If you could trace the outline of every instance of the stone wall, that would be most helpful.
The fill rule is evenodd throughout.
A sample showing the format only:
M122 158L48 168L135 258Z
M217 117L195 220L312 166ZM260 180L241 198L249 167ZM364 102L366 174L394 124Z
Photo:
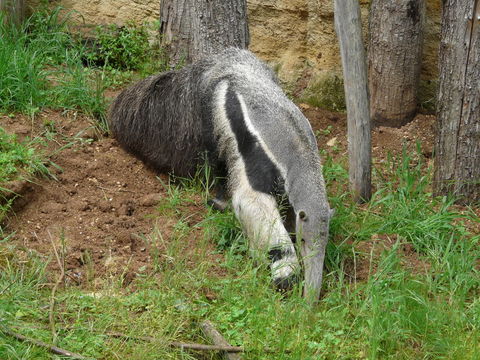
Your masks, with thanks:
M264 59L278 64L283 78L293 80L306 70L310 70L314 74L324 72L333 72L341 73L341 63L338 45L334 27L333 0L249 0L249 19L251 35L251 50ZM437 62L440 30L441 0L427 0L427 16L422 76L426 79L434 79L438 73L438 66ZM365 40L368 32L368 14L369 0L360 0L362 13L363 31Z
M303 77L314 78L324 73L341 73L341 68L338 45L334 29L333 0L248 0L251 41L250 49L260 57L274 65L278 69L280 77L287 82L294 83ZM49 2L50 6L61 6L70 12L71 20L79 24L105 24L114 23L120 25L130 20L140 23L159 21L159 0L55 0ZM437 57L439 40L441 0L427 0L427 19L422 76L424 80L436 79L438 73ZM362 19L364 26L364 36L367 32L369 0L360 0L362 7ZM40 0L27 0L28 4L34 9Z
M48 0L48 6L54 8L59 6L65 9L64 13L69 13L69 19L78 24L87 25L93 25L112 24L122 25L129 21L133 21L137 23L158 21L159 17L159 0ZM47 1L44 0L26 0L29 7L33 10Z

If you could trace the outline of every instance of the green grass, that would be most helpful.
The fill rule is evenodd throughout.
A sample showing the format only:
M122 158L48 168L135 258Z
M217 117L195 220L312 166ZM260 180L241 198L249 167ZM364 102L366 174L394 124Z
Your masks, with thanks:
M328 249L323 296L319 304L312 308L305 303L298 288L285 296L272 290L266 264L256 264L248 258L244 239L232 214L206 210L202 222L188 226L188 203L205 199L206 195L198 181L182 181L166 185L170 194L159 206L159 215L178 219L174 234L167 239L160 228L153 231L146 241L166 246L165 252L156 252L156 265L150 273L140 273L126 289L119 279L105 279L103 285L82 289L68 286L57 294L56 325L59 333L58 345L85 355L103 359L118 358L141 359L195 359L200 354L167 347L167 341L207 342L197 324L204 319L210 319L232 344L244 346L248 350L244 359L478 359L480 355L480 304L478 297L480 278L478 273L479 235L470 234L462 224L472 215L456 213L448 199L432 199L429 189L431 177L417 158L404 154L403 159L391 162L374 173L376 191L369 205L359 206L351 202L343 189L348 183L347 171L328 158L323 168L330 192L330 201L337 211L331 225L331 239ZM0 316L2 324L17 328L19 332L51 343L46 307L49 303L50 293L44 269L45 261L27 250L12 247L6 237L0 248ZM0 335L0 359L50 358L44 351ZM377 255L360 251L361 245L382 234L397 239ZM160 339L154 344L105 336L110 331L118 331L134 336L148 335ZM204 238L192 255L185 240L191 232L203 228ZM401 248L410 243L418 260L429 266L413 268L404 263L410 259ZM366 279L356 280L352 268L355 262L372 270ZM213 261L207 244L214 242L223 255ZM265 353L266 347L275 353ZM202 355L206 359L218 357Z
M0 21L0 112L7 113L13 111L18 111L29 114L34 114L43 108L80 110L100 120L104 121L106 105L102 94L99 90L103 91L102 85L98 85L98 78L91 71L83 68L81 61L82 50L77 46L69 35L66 23L58 20L59 9L49 13L42 11L38 11L19 28L7 25Z
M9 189L5 187L8 182L18 180L30 180L31 176L41 174L46 175L51 174L45 164L45 160L41 153L35 149L35 144L41 140L38 139L19 142L16 136L6 133L4 129L0 127L0 222L9 210L14 199L15 195L11 193Z
M325 75L311 83L304 91L299 100L310 105L333 111L342 112L346 112L346 102L345 98L343 78L336 75Z
M150 47L147 36L147 27L130 25L116 32L110 29L97 31L99 50L94 52L71 34L67 25L68 17L60 21L60 7L52 11L46 10L38 10L19 28L7 25L0 20L0 113L8 113L14 111L33 114L44 108L67 110L79 110L96 119L104 126L107 106L103 93L106 88L122 86L135 79L163 70L166 66L161 60L161 51ZM103 66L95 68L84 67L84 61L88 63L95 60L103 62Z

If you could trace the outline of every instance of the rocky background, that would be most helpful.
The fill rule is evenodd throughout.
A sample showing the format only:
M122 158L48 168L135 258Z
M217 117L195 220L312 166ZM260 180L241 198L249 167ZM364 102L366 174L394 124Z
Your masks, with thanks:
M275 66L281 79L289 84L296 84L301 81L305 87L322 77L341 73L341 62L334 27L333 0L248 0L251 41L250 49L260 57ZM49 6L61 6L69 13L72 21L85 26L114 23L120 26L128 21L134 21L138 23L158 21L160 4L159 0L58 0L49 2ZM441 0L427 0L427 15L422 75L423 84L434 82L438 75L437 63L440 32ZM364 26L364 39L368 31L368 16L369 0L360 0L362 7L362 19ZM29 0L28 4L33 11L39 4L39 0Z

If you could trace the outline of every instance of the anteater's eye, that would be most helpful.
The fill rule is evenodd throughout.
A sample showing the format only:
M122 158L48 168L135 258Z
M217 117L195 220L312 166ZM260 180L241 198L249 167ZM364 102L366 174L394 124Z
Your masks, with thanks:
M305 221L307 220L307 216L305 212L306 211L300 211L298 215L299 215L300 220Z

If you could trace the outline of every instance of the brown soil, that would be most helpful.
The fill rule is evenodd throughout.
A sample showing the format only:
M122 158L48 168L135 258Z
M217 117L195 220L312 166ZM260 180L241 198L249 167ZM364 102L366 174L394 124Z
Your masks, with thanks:
M401 155L404 145L409 153L416 151L418 141L421 145L421 152L424 157L431 159L434 141L434 136L435 116L419 114L408 124L400 128L379 127L372 130L372 155L374 164L386 161L389 153L395 156ZM312 107L306 104L300 104L300 107L306 116L310 121L318 139L319 147L325 149L335 159L344 158L348 155L347 130L347 119L346 114L333 112Z
M113 139L104 137L97 132L88 118L71 113L65 114L46 110L33 120L23 116L12 117L0 116L0 126L22 138L42 135L47 140L46 151L54 154L51 159L59 168L51 165L50 170L58 179L38 179L33 183L17 183L13 184L23 196L15 202L14 211L6 221L7 232L15 232L13 240L16 245L35 251L50 260L50 269L58 270L53 251L53 243L59 248L63 238L65 245L67 278L73 283L82 284L93 279L121 275L126 285L139 273L152 268L152 245L159 249L160 261L169 261L164 250L174 233L174 227L178 220L173 216L161 215L156 206L167 196L166 191L157 177L168 182L168 176L155 174L140 161L123 151ZM422 143L422 153L428 158L432 155L434 116L418 115L413 122L400 129L378 128L373 131L373 155L375 163L385 161L388 153L398 154L404 145L410 150L415 150L417 140ZM318 137L320 147L326 149L336 160L347 156L346 115L327 111L300 104ZM360 257L361 261L352 272L358 280L366 279L370 270L369 254L392 245L390 237L381 236L360 246L358 251L366 255ZM201 221L205 208L202 199L194 199L183 211L191 215L188 219L189 225L196 225ZM197 226L183 239L186 252L195 252L195 244L203 239L202 230ZM403 251L409 265L422 271L426 266L407 245ZM164 244L154 245L149 241L154 228L161 232ZM215 264L219 257L213 244L209 244L208 256ZM214 269L217 273L222 274L222 269Z
M165 244L152 245L151 234L154 228L158 228L166 242L174 235L174 227L178 220L174 217L162 216L156 208L160 201L166 197L165 189L157 177L168 183L168 176L155 174L140 161L119 148L115 140L100 136L88 118L71 114L63 116L56 112L47 111L37 116L34 121L23 116L12 118L0 116L0 126L22 138L28 136L42 136L51 138L44 151L57 153L50 158L56 166L51 165L50 170L57 180L49 178L37 179L33 182L14 182L15 190L23 196L15 201L13 211L6 223L7 232L15 232L14 239L15 243L26 249L31 249L50 259L50 268L54 270L58 268L54 255L52 241L59 251L64 238L67 279L75 283L82 284L95 278L121 274L125 283L130 282L136 273L148 271L152 266L152 246L158 247L160 255L164 253ZM201 221L205 207L200 199L193 199L186 212L193 215L188 218L189 225L194 225ZM195 249L195 242L203 240L201 229L194 228L184 240L187 250ZM209 256L218 257L212 244ZM52 130L50 124L55 124L54 133L46 134L47 129ZM160 261L169 261L161 256ZM59 151L64 145L68 148Z

